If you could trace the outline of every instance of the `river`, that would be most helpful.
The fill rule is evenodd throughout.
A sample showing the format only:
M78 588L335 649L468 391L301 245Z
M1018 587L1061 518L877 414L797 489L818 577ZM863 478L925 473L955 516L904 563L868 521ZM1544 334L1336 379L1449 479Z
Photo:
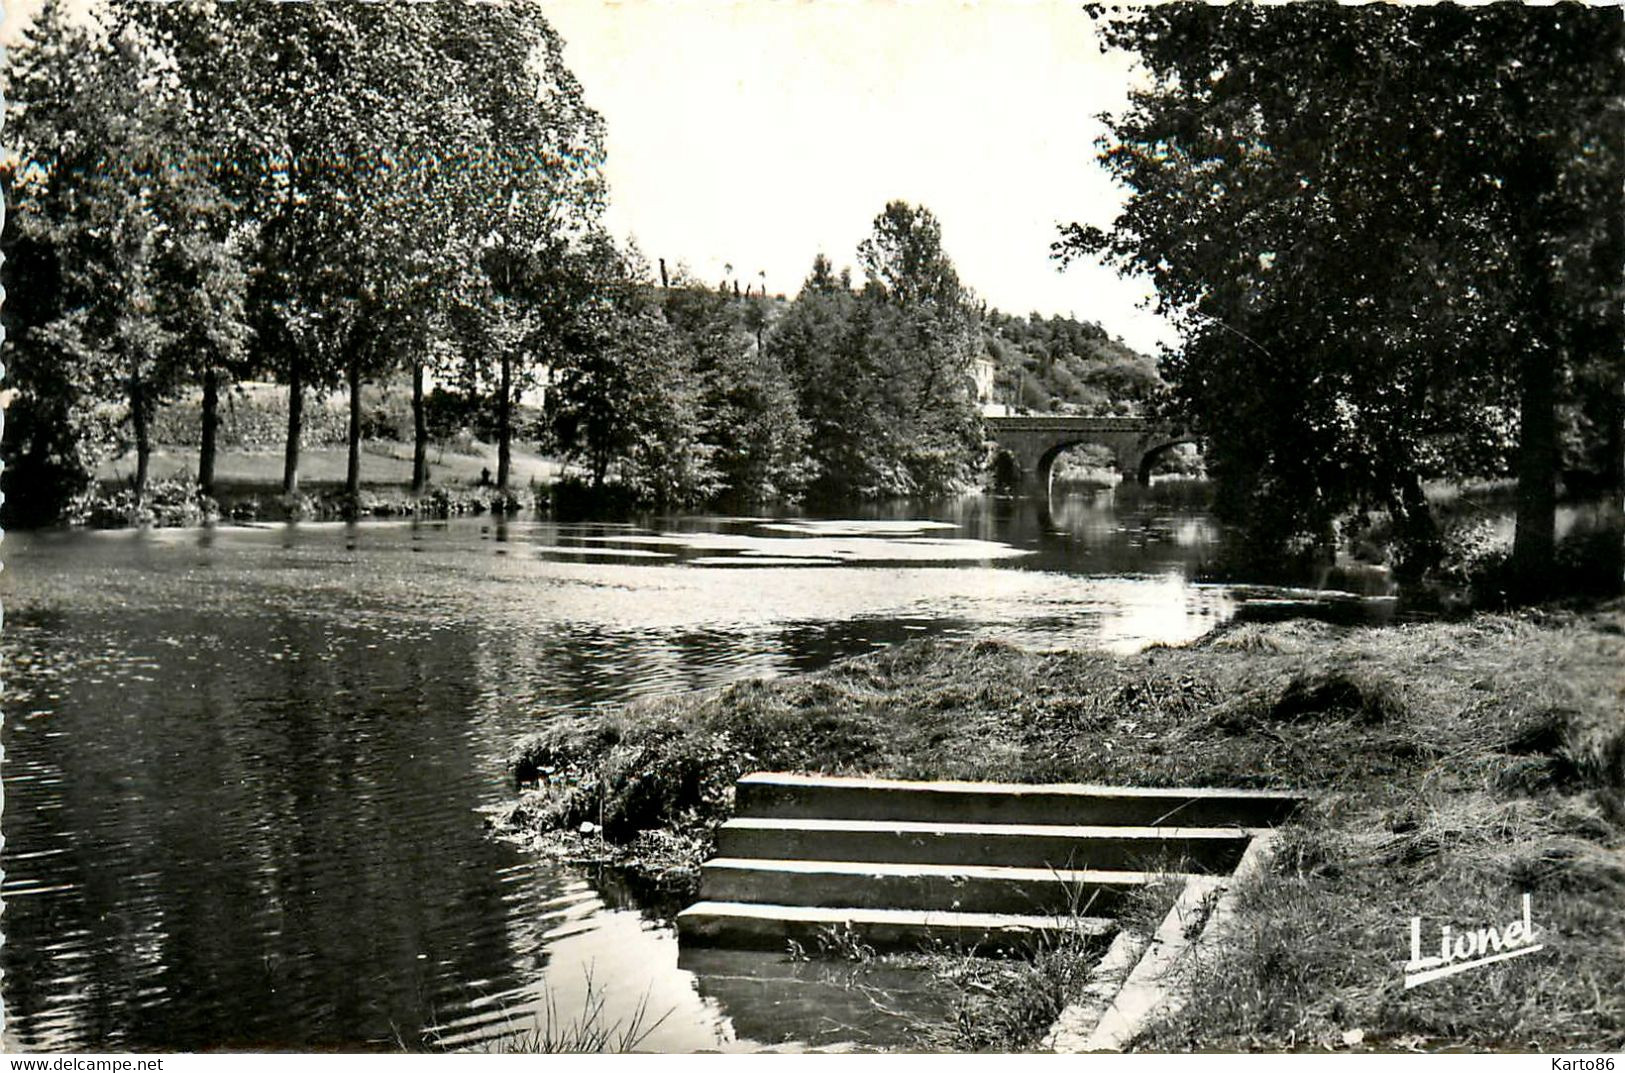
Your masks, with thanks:
M601 1001L611 1023L648 1011L646 1050L726 1050L780 1042L906 1044L909 1025L825 968L770 956L689 952L614 879L539 860L483 832L481 813L513 793L503 758L517 738L563 711L806 669L918 636L993 637L1036 646L1099 645L1122 651L1198 637L1252 600L1263 607L1283 593L1196 581L1218 550L1218 527L1179 495L1058 495L1049 506L976 497L932 508L877 508L855 518L662 518L621 525L506 520L10 533L4 539L4 947L0 949L8 1047L25 1049L378 1048L479 1045ZM908 1007L923 1012L941 999L925 990ZM892 980L893 1003L917 984Z

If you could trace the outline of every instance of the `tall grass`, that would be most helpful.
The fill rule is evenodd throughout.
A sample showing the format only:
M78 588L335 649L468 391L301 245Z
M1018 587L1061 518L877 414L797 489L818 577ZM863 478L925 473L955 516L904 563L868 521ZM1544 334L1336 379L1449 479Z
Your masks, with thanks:
M651 1017L648 991L642 996L630 1014L622 1019L611 1019L606 1012L607 992L597 985L589 967L581 1008L573 1013L560 1012L555 994L550 992L533 1026L495 1041L491 1049L499 1053L516 1054L587 1054L635 1052L674 1012L669 1010L657 1017Z
M936 972L956 988L949 1018L928 1035L940 1045L956 1051L1018 1051L1032 1048L1044 1037L1064 1009L1081 995L1105 946L1100 934L1082 926L1082 918L1074 918L1073 925L1037 933L1009 956L996 959L977 957L973 951L954 958L940 958Z

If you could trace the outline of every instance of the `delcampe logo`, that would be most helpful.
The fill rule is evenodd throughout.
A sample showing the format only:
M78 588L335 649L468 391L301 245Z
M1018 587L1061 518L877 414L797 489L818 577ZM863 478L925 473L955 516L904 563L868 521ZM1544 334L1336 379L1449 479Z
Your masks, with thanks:
M1445 924L1440 931L1437 956L1423 956L1422 917L1410 917L1411 957L1405 967L1405 988L1409 989L1423 983L1457 974L1478 967L1532 953L1544 948L1544 944L1535 942L1531 917L1531 894L1522 895L1522 916L1500 927L1480 927L1473 930L1457 929Z

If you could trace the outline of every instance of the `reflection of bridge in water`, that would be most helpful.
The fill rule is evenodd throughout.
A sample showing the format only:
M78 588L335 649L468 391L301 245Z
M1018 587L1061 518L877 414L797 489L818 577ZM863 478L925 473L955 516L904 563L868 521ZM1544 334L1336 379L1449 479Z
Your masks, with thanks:
M985 431L1000 449L995 472L1006 484L1025 494L1047 495L1054 461L1063 450L1089 443L1107 448L1113 455L1114 467L1125 479L1148 485L1153 466L1163 453L1179 444L1196 442L1192 434L1174 424L1133 417L1091 417L1056 415L983 417Z

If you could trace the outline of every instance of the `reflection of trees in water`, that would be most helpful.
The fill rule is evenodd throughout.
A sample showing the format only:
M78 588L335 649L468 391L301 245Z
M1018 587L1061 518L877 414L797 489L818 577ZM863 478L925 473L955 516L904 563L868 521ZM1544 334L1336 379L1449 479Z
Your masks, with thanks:
M57 740L11 738L13 747L55 769L44 809L30 809L33 830L6 823L12 852L68 841L72 849L21 867L59 891L11 901L7 917L7 997L13 1032L25 1042L183 1049L224 1045L370 1043L392 1048L397 1029L411 1039L449 1003L466 1001L461 981L481 979L498 988L510 964L500 871L513 860L512 850L483 838L473 817L483 772L472 763L463 685L474 669L467 640L446 634L397 644L372 631L347 631L289 613L271 618L175 612L139 619L139 630L84 628L51 639L72 651L82 670L69 678L49 718ZM45 962L37 952L56 945L58 955Z
M783 671L784 662L771 629L755 632L744 626L679 629L636 629L572 621L549 630L543 622L534 630L480 629L474 657L479 688L475 706L481 725L491 728L493 738L521 733L555 713L587 710L648 695L706 689L756 674L774 674Z
M698 897L698 876L688 872L675 872L670 875L632 870L624 870L608 866L596 866L582 870L586 880L597 893L607 908L615 910L636 910L663 921L669 921Z

